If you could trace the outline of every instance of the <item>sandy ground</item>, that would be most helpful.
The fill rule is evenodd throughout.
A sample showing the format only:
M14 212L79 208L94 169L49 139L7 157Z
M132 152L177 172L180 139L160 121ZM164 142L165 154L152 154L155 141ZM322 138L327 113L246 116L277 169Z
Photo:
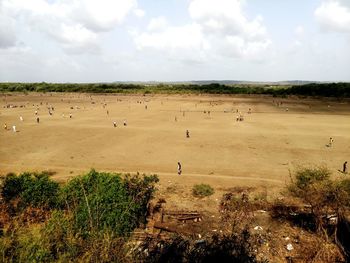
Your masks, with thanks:
M71 94L20 94L0 95L0 173L30 171L52 170L57 172L55 178L62 181L87 171L91 168L104 171L152 173L159 174L161 181L161 187L167 187L171 184L191 186L196 183L209 183L215 187L222 189L240 185L262 187L269 190L282 188L289 179L289 171L301 165L325 165L337 174L345 160L350 161L350 104L346 102L288 99L278 99L271 97L245 97L176 95L138 96ZM177 176L177 161L182 163L183 175ZM244 115L244 121L236 122L237 110ZM330 137L334 138L333 147L327 147ZM48 106L54 106L53 114L49 116ZM41 123L36 123L36 109ZM14 124L18 130L15 134L11 129ZM190 130L190 138L186 138L186 129ZM127 120L127 126L123 126L123 120ZM8 130L2 128L6 122ZM115 120L118 127L112 127ZM6 108L6 105L19 106ZM248 115L249 107L252 113Z

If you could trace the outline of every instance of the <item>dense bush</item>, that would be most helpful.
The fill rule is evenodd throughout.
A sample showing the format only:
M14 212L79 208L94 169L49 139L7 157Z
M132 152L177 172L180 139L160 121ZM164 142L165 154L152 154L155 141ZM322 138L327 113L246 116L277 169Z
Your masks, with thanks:
M11 202L9 201L19 198L19 207L25 207L29 206L36 207L42 207L53 208L58 205L59 183L55 182L50 179L48 173L43 172L41 173L23 173L17 176L17 175L11 173L5 176L3 183L2 190L2 196L6 202Z
M120 174L103 173L99 173L92 169L88 174L74 178L65 185L62 190L62 199L66 204L66 208L73 214L76 229L85 235L108 230L118 235L127 235L136 227L145 220L147 205L150 200L155 189L153 184L157 181L157 177L152 177L144 176L142 180L138 177L128 177L124 180Z
M321 168L301 168L296 171L295 176L295 181L293 185L300 189L304 189L309 187L311 185L318 182L324 182L329 180L330 174L331 174L329 170L323 167L319 167Z
M350 83L312 83L304 85L273 85L233 84L208 83L184 84L146 84L110 83L89 83L85 84L71 83L43 83L0 83L0 92L75 92L98 93L141 93L145 94L150 93L197 93L220 94L268 94L276 96L298 95L303 96L336 97L350 97Z
M193 195L197 197L203 197L212 195L214 192L214 190L210 185L206 184L196 184L198 185L194 185L192 191Z

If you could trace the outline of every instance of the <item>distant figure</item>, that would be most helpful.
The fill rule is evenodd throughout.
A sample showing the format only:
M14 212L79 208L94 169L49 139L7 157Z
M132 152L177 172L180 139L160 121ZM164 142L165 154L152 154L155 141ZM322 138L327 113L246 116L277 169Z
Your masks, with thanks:
M23 117L21 115L20 117L20 121L23 121Z
M190 131L186 130L186 137L189 138L190 138L189 132Z
M4 129L7 130L7 124L5 122L4 127Z
M109 115L109 111L107 109L107 115Z
M147 105L145 105L145 109L147 110Z
M69 114L69 118L72 118L72 114Z
M36 118L37 123L41 122L40 121L39 117Z
M334 141L332 137L330 137L329 142L329 147L332 147Z
M236 117L236 118L237 123L240 119L240 116L238 114Z
M117 127L117 125L115 121L113 123L114 128L115 127Z
M178 162L178 168L177 166L178 175L181 175L182 173L182 167L180 162Z
M126 126L127 126L127 122L128 121L124 120L123 125Z
M16 126L12 126L13 132L17 133L16 132Z
M39 114L38 113L37 109L35 112L35 115Z
M343 173L347 173L347 161L345 161L343 165Z

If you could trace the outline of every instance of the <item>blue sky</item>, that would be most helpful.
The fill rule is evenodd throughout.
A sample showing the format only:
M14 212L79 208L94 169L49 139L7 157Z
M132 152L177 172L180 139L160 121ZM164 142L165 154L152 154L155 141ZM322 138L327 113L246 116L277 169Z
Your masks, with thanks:
M306 1L284 0L140 0L0 0L0 81L47 82L100 82L123 81L174 81L226 79L258 81L303 80L332 81L350 81L350 0L310 0Z

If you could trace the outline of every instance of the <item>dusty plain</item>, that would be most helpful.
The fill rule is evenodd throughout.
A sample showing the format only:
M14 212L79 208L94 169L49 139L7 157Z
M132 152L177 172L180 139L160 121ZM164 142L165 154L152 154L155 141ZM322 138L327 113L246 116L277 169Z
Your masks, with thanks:
M344 176L338 172L345 160L350 160L350 103L346 101L264 97L260 96L158 95L98 95L71 93L32 93L26 94L10 93L0 95L0 173L49 170L57 172L53 178L63 181L94 168L100 171L127 172L135 172L160 175L160 190L182 189L186 196L190 198L190 188L197 183L208 183L217 190L212 200L216 200L222 192L236 186L256 187L267 191L269 195L279 191L289 181L290 173L299 166L326 166L337 176ZM177 175L177 161L182 163L182 176ZM236 116L241 112L245 120L236 122ZM330 137L335 138L332 147L327 146ZM37 110L40 123L36 121L35 110ZM54 107L51 116L47 107ZM17 133L12 131L12 125L16 125ZM190 138L186 138L186 130L189 130ZM2 128L6 122L8 129ZM125 119L128 126L122 125ZM112 126L115 120L117 127Z

